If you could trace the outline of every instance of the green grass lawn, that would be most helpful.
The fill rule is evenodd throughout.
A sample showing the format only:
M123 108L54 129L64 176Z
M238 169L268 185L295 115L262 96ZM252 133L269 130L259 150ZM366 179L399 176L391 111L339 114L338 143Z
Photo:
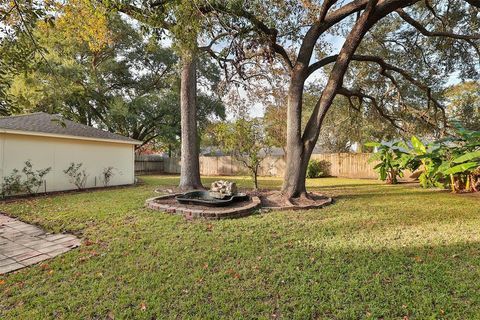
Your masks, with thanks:
M411 184L387 186L375 181L327 178L309 181L310 189L336 197L336 203L324 209L299 212L270 212L236 220L189 222L180 217L143 209L145 199L154 195L153 190L159 186L174 185L179 179L173 176L144 176L146 184L138 187L54 196L0 205L0 210L26 221L35 223L52 232L72 232L84 239L82 247L43 263L0 278L0 319L146 319L185 318L208 319L216 318L353 319L365 318L378 319L480 319L480 197L421 189ZM280 187L281 179L260 179L261 188ZM250 186L251 180L237 178L240 186ZM204 179L205 185L219 177Z

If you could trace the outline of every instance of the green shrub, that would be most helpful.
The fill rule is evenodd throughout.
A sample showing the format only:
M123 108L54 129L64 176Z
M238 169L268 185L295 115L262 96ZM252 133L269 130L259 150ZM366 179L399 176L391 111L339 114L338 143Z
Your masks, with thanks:
M39 189L43 183L43 177L49 173L52 167L47 168L38 170L34 170L31 161L27 160L24 167L22 171L25 176L25 181L22 181L22 177L18 169L13 169L11 174L3 178L1 195L4 197L22 193L27 193L31 195L37 193Z
M105 187L109 186L110 181L111 179L115 174L114 172L115 168L111 166L104 168L102 172L101 179L102 180Z
M307 178L316 178L328 176L330 175L330 171L331 163L325 160L310 160L308 164L307 171Z
M370 159L371 162L377 162L376 166L373 169L379 173L379 179L389 184L394 184L398 183L398 178L403 177L405 169L414 169L418 166L418 162L414 161L412 157L408 154L408 146L402 141L398 141L394 142L370 142L365 144L364 146L376 148L376 152L373 153Z
M69 182L73 184L78 188L76 189L82 190L85 188L88 175L85 170L86 169L81 170L81 168L83 164L81 163L76 163L72 162L68 168L63 171L69 178Z
M23 184L21 181L21 176L18 169L13 169L12 173L9 175L4 177L3 179L2 186L2 190L1 192L3 197L14 195L22 192L24 188L23 189Z
M44 169L36 170L33 169L33 166L29 159L25 162L25 166L22 170L26 177L26 181L23 184L25 191L30 194L34 194L38 192L39 189L43 183L43 177L49 173L52 167L49 167Z

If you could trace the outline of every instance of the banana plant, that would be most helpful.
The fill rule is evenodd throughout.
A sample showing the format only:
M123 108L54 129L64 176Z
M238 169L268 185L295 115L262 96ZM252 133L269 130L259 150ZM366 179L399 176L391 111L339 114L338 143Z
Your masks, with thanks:
M408 152L415 161L419 162L421 167L423 171L419 177L419 182L422 187L426 188L439 187L443 187L443 183L441 181L441 176L438 175L439 168L442 164L443 149L440 144L435 143L425 144L418 138L412 135L411 142L412 147Z
M374 148L377 150L371 155L370 161L374 161L379 163L373 169L379 173L379 179L386 182L388 184L394 184L398 183L398 177L403 177L403 172L404 170L415 166L414 161L408 154L408 146L402 141L395 142L370 142L365 144L365 146Z
M440 170L442 174L449 177L452 192L467 191L479 191L480 187L480 131L476 131L465 129L458 123L454 123L455 131L455 136L444 139L445 148L447 152Z
M450 185L453 192L457 192L462 190L469 191L479 191L477 185L478 184L475 172L477 172L480 167L480 151L472 151L464 154L449 161L444 162L439 169L440 172L446 176L450 176Z
M381 143L371 142L365 145L377 149L370 160L379 162L374 168L380 173L380 179L392 183L397 183L397 177L402 177L405 169L415 170L421 166L422 172L419 178L420 185L425 188L450 186L452 192L469 191L480 191L480 131L467 130L457 123L454 122L455 134L428 144L424 143L414 135L409 144L402 141Z

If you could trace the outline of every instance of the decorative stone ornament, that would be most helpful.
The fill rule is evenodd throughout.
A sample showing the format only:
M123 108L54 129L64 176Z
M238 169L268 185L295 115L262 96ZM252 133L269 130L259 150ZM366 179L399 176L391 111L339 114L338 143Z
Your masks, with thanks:
M214 198L221 199L235 195L237 192L237 188L236 183L222 180L212 182L209 194L209 195Z

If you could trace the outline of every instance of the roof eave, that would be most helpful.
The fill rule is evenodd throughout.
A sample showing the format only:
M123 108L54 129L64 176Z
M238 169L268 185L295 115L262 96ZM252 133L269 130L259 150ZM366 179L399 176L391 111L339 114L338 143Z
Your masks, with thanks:
M16 130L0 128L0 133L11 134L25 135L56 138L71 139L77 140L96 141L101 142L118 143L122 144L141 145L143 142L136 140L120 140L112 139L98 138L78 136L62 134L44 133L45 132L30 131Z

